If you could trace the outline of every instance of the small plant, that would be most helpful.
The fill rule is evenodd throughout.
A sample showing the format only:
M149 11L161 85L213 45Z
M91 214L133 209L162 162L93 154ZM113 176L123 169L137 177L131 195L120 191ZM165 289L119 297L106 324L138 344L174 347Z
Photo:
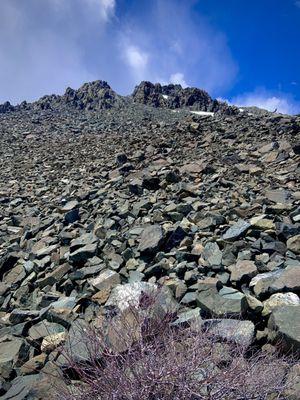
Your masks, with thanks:
M60 389L57 394L58 400L200 400L204 399L219 400L251 400L284 399L285 383L290 364L287 359L262 352L249 353L247 349L230 342L221 342L207 330L203 330L198 324L181 325L171 324L174 316L169 313L159 317L152 314L154 302L142 302L139 307L130 307L122 313L107 320L98 327L91 328L85 335L85 344L89 355L88 360L79 360L68 348L61 350L65 360L65 389Z

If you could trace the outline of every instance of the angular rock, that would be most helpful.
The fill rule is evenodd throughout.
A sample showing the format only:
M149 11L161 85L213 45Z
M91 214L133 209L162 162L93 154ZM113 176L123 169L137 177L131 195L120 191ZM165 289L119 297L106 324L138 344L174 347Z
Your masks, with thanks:
M300 305L300 300L299 296L294 293L290 292L286 293L277 293L270 296L270 298L263 303L263 307L262 316L266 316L273 312L276 308L284 306L295 306Z
M271 333L269 337L273 340L279 340L286 350L290 350L300 354L300 305L296 306L284 306L280 307L273 311L271 315L269 320L268 327Z
M103 290L109 290L121 283L120 282L120 276L117 272L110 270L105 270L101 272L99 276L95 278L90 280L89 282L92 286L100 291Z
M232 288L227 287L223 287L219 292L214 288L209 288L205 290L201 290L197 295L196 300L199 307L215 317L230 316L237 317L242 315L247 310L248 306L246 296L242 293Z
M47 336L66 331L64 327L56 323L51 323L45 320L42 321L34 325L29 329L28 334L31 340L36 341L41 339Z
M214 242L210 242L205 245L202 255L203 259L207 262L209 266L214 267L221 267L222 261L222 253L219 248L218 244Z
M231 341L245 348L250 346L254 339L255 328L253 323L250 321L242 321L230 319L215 319L213 320L208 320L204 321L204 326L210 334L227 341Z
M287 241L287 247L288 249L296 254L300 254L300 234L290 237Z
M15 378L12 382L11 388L6 392L6 394L1 397L1 400L24 400L35 399L39 398L37 389L36 388L40 378L38 374L33 375L21 376Z
M9 338L6 340L2 340L0 343L0 374L3 378L8 379L12 372L14 366L18 366L28 358L28 345L22 339L16 338Z
M255 276L258 272L256 267L255 262L247 260L238 260L235 264L228 267L229 272L230 270L231 276L231 281L238 282L239 282L245 279L249 280Z
M69 260L74 263L77 264L83 264L90 258L91 258L97 254L97 249L98 245L99 244L95 243L93 244L89 244L80 248L69 255Z
M251 225L250 223L241 219L233 225L224 233L223 238L225 240L232 241L236 240L242 236L248 230Z
M142 233L139 244L138 249L141 253L150 254L156 253L160 248L163 242L164 238L163 230L162 229L160 225L152 225L145 228Z

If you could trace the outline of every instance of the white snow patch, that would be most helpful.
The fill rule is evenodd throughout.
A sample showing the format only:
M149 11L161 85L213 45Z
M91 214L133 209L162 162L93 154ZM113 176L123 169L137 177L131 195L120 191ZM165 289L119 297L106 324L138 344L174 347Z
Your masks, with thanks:
M214 116L214 112L197 111L196 111L192 111L190 112L197 115L206 116Z
M170 97L167 95L163 95L161 96L165 99L168 99Z

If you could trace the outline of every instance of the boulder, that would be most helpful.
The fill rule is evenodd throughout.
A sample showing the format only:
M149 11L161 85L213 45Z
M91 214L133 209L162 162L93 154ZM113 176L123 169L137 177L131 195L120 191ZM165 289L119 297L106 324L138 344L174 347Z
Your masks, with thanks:
M229 319L210 319L204 321L203 325L208 331L208 333L224 340L233 342L245 348L249 347L254 339L255 328L253 323L250 321L244 321Z
M280 307L274 310L271 315L268 323L268 327L270 331L269 338L277 341L288 351L292 351L300 354L300 305L294 306L289 305Z
M217 267L221 268L222 260L222 253L217 243L213 242L210 242L205 245L202 255L203 259L207 262L208 266L213 267Z
M258 273L257 268L254 261L244 260L238 260L235 264L228 267L229 272L230 271L231 275L230 279L234 282L239 282L243 280L249 280L255 276Z
M241 219L239 221L234 224L224 233L223 238L224 240L228 241L232 241L236 240L242 236L243 236L246 231L250 228L251 224L248 222Z
M201 290L197 295L196 300L199 307L207 312L213 316L217 317L228 316L238 317L245 313L248 307L248 304L245 295L237 290L228 287L224 287L219 291L215 288L208 288L205 290Z
M109 290L116 286L116 285L120 284L120 276L117 272L110 270L105 270L100 273L100 275L90 280L89 282L92 286L100 291L103 290Z
M290 292L286 293L277 293L270 296L270 298L263 302L263 308L262 315L265 316L269 315L272 311L279 307L284 306L288 306L288 305L292 306L294 305L295 306L300 305L300 299L298 295L294 293Z
M17 338L11 337L6 340L2 340L0 343L0 374L3 378L8 379L14 367L20 366L20 363L25 362L28 356L28 346L24 340Z
M162 229L160 225L150 225L144 229L141 235L139 244L138 249L141 253L148 254L153 254L157 252L160 248L163 242L164 238L163 230Z
M152 303L151 310L155 315L163 316L167 314L176 312L178 308L177 302L175 301L169 288L165 287L158 289L156 285L146 282L136 282L117 286L112 291L110 296L106 304L107 308L112 306L121 311L123 311L129 308L138 306L143 304L143 300L147 301L148 297Z
M288 239L287 242L287 247L288 249L296 254L300 254L300 234L293 236Z

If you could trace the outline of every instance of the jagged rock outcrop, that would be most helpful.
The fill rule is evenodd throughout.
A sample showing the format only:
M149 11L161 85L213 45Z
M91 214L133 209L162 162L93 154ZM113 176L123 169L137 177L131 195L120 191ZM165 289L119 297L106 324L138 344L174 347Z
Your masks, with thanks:
M0 106L0 113L4 113L13 111L30 110L41 110L69 108L73 108L79 110L95 111L105 109L109 109L113 107L118 107L122 105L127 101L121 96L117 95L105 81L98 80L93 82L86 83L77 90L68 87L66 90L64 95L47 95L32 103L22 102L20 105L14 106L7 102Z
M152 106L155 107L160 107L173 109L188 108L197 111L216 112L220 111L229 114L233 114L239 111L234 107L231 107L226 104L213 99L203 90L191 87L183 88L178 84L161 85L158 83L154 84L150 82L144 81L135 87L132 97L134 102Z
M14 110L14 106L9 103L11 102L6 101L5 103L1 104L0 105L0 114L3 113L9 112Z
M86 83L77 90L71 88L67 88L65 94L62 96L46 96L42 98L34 104L35 107L39 107L43 109L54 108L61 106L71 107L80 110L85 110L89 111L94 110L108 109L113 107L117 107L125 102L124 100L112 90L110 86L104 81L93 81L95 82Z

